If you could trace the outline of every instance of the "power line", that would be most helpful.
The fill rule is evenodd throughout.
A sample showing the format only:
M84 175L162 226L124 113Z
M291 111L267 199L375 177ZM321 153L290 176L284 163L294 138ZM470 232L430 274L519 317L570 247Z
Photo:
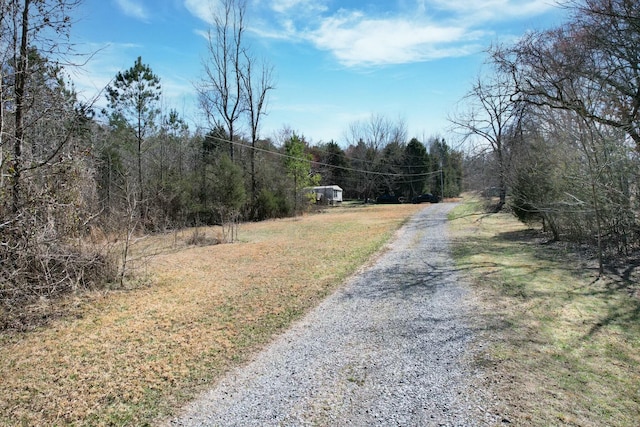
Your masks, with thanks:
M215 137L216 140L228 143L261 152L281 157L288 158L293 160L304 161L320 166L324 166L351 172L381 176L398 177L426 177L435 175L440 173L440 170L431 172L415 174L409 174L386 172L371 171L336 165L334 165L289 155L283 153L249 145L241 142L228 140L223 138ZM351 159L353 158L344 157L351 160L362 161L359 159Z

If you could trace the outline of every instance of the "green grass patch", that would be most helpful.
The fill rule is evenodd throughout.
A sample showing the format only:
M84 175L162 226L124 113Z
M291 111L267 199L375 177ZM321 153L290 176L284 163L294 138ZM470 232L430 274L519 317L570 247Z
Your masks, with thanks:
M483 205L472 198L454 210L450 216L454 238L453 253L459 267L473 285L474 295L479 304L478 323L482 338L489 341L490 347L478 355L477 363L485 368L486 378L480 386L492 388L499 399L494 410L513 423L521 425L637 426L640 418L640 301L630 280L616 276L598 277L595 262L568 246L544 241L537 232L528 229L509 214L485 214L478 210Z

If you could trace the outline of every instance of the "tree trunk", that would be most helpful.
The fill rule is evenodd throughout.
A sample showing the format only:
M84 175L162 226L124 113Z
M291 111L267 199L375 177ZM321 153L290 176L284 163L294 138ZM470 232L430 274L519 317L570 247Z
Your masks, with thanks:
M507 191L506 184L506 168L504 164L504 157L500 146L497 151L498 156L499 168L499 201L495 208L495 213L500 212L506 203L506 195Z
M142 121L139 111L138 118L137 141L137 165L138 197L138 201L140 205L140 217L142 221L144 227L146 225L145 222L146 217L145 204L143 201L144 197L143 187L142 170Z
M294 173L294 216L297 216L298 211L297 207L298 197L297 175L297 173L298 172Z
M15 81L15 94L16 98L15 115L16 124L14 134L14 152L12 180L13 211L17 214L21 205L21 191L22 153L24 130L25 100L25 90L28 68L28 35L29 13L30 0L24 0L24 7L22 15L19 58L17 58L17 67Z
M252 141L251 158L251 207L255 208L257 196L257 185L256 181L255 162L255 136ZM255 217L255 212L251 214Z

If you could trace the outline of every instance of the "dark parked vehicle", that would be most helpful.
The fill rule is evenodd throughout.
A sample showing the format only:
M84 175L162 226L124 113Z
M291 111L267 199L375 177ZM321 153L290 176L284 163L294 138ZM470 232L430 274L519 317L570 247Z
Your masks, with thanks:
M440 202L438 197L428 193L426 193L415 197L412 199L412 203L417 204L427 202L432 203L436 203Z
M384 195L378 196L376 200L376 203L383 204L399 204L403 202L403 198L398 196L386 194Z

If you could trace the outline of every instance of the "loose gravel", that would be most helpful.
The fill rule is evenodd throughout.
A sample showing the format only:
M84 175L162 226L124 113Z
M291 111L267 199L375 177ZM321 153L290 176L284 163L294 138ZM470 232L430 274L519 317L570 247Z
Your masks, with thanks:
M493 424L496 420L485 410L486 396L472 385L477 373L470 362L474 349L474 330L470 319L472 308L466 287L460 281L449 252L445 217L454 204L438 204L425 207L400 229L387 251L277 339L250 363L229 373L214 388L187 406L181 416L168 422L170 426L466 426Z

